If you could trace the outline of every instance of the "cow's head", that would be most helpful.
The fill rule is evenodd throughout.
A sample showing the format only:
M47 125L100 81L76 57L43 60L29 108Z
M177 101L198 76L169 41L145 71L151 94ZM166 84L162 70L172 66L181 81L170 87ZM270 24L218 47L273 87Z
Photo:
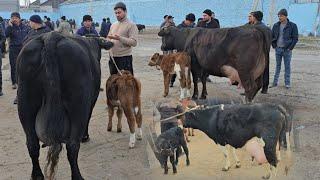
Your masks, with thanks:
M157 53L153 54L153 55L150 59L149 63L147 64L150 66L156 66L156 67L159 71L160 69L159 67L162 61L163 55L158 54L160 53Z
M99 47L104 49L107 50L108 50L113 47L114 43L103 38L99 38L97 39L98 41Z
M168 26L170 27L165 27L161 28L160 32L158 34L161 38L162 36L162 41L161 50L164 51L174 50L175 49L174 46L175 37L173 33L175 27Z

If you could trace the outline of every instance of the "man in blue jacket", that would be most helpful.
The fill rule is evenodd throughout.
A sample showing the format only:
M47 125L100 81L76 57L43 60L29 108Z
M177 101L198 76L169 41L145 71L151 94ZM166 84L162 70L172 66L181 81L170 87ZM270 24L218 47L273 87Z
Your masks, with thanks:
M275 48L276 62L276 69L274 77L274 79L272 87L276 87L278 85L278 81L280 73L281 67L282 57L284 61L285 71L284 77L285 81L285 87L290 90L291 84L290 80L291 72L291 65L292 51L298 41L298 32L297 25L289 20L287 16L288 16L288 14L286 9L281 9L278 13L279 22L275 23L272 29L272 47Z
M21 23L21 21L20 14L17 12L13 12L7 28L6 27L5 33L7 38L10 38L9 51L9 58L11 70L12 89L16 89L17 88L16 73L16 61L19 53L22 48L23 44L23 41L27 35L29 31L29 27Z
M83 18L83 26L79 29L78 30L76 33L76 34L81 36L85 36L89 34L92 35L97 35L98 37L98 33L97 32L92 25L92 21L93 21L92 17L89 15L84 15Z

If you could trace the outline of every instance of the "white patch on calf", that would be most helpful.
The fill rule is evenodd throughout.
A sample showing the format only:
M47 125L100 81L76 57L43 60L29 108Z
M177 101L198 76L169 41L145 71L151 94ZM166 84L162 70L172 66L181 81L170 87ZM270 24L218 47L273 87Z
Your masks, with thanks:
M219 146L224 155L225 161L225 166L221 169L224 171L228 171L230 168L231 167L229 159L228 150L226 146L221 146L220 144Z
M286 132L286 137L287 147L287 151L290 151L291 150L290 141L290 137L289 132Z
M136 139L135 137L135 133L130 133L129 147L130 148L134 148Z
M138 140L142 140L142 129L141 128L137 128L137 138Z
M221 104L220 106L221 110L224 110L224 104Z
M237 156L235 150L235 148L231 146L232 151L234 159L235 159L236 163L236 168L240 168L241 166L240 161Z
M134 113L137 114L137 113L139 109L140 108L136 107L134 109Z
M179 79L181 79L180 73L181 69L180 65L176 63L175 62L174 71L175 71L178 78Z

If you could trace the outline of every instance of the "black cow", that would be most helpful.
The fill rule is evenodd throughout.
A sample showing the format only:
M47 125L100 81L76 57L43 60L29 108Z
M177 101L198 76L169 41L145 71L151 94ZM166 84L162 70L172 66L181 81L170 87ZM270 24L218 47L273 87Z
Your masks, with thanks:
M101 48L110 49L114 44L98 38L69 37L55 32L51 32L42 35L28 42L21 51L17 61L18 83L18 109L20 121L26 134L27 146L33 165L31 179L44 179L39 163L39 140L49 146L47 167L51 166L47 173L48 179L52 179L54 175L54 169L58 162L59 154L62 148L62 143L66 143L67 154L71 169L72 175L72 179L77 180L83 179L80 173L77 160L82 136L88 138L88 127L91 114L99 93L101 73L100 66Z
M176 165L178 164L178 159L180 155L181 151L181 145L186 155L186 162L188 167L190 164L189 156L189 152L186 141L184 136L183 127L177 126L172 128L171 128L160 134L155 143L158 152L155 152L161 165L164 169L164 174L168 174L168 167L167 163L168 157L170 157L170 161L172 165L173 171L173 173L177 173ZM175 155L176 152L176 157Z
M137 27L139 32L141 32L145 29L145 25L140 24L136 24Z
M226 105L222 104L223 105L212 106L197 110L193 110L185 114L185 119L184 126L201 130L205 133L217 144L224 146L228 144L235 148L241 148L250 140L255 137L261 138L264 145L263 151L267 160L270 165L270 170L274 171L277 165L276 148L280 134L285 132L287 127L289 116L286 111L282 106L271 104L253 104L249 105L243 104ZM271 176L271 172L269 170L265 178L269 178Z
M251 102L258 91L262 86L263 75L265 68L269 61L269 54L271 43L271 30L267 28L256 26L253 27L249 26L230 28L216 29L194 28L186 28L180 29L171 26L162 28L158 34L159 36L163 37L161 50L170 50L177 49L177 51L185 51L192 57L192 65L191 69L194 83L194 91L193 98L198 98L198 90L197 81L199 76L203 84L203 88L201 98L205 99L207 94L205 77L209 74L222 77L228 77L232 84L237 84L244 87L247 102Z

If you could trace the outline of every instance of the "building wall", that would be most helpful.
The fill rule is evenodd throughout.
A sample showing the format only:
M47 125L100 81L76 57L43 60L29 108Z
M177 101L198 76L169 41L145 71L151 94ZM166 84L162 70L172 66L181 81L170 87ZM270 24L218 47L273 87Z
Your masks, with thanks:
M19 11L19 0L0 0L0 11Z

